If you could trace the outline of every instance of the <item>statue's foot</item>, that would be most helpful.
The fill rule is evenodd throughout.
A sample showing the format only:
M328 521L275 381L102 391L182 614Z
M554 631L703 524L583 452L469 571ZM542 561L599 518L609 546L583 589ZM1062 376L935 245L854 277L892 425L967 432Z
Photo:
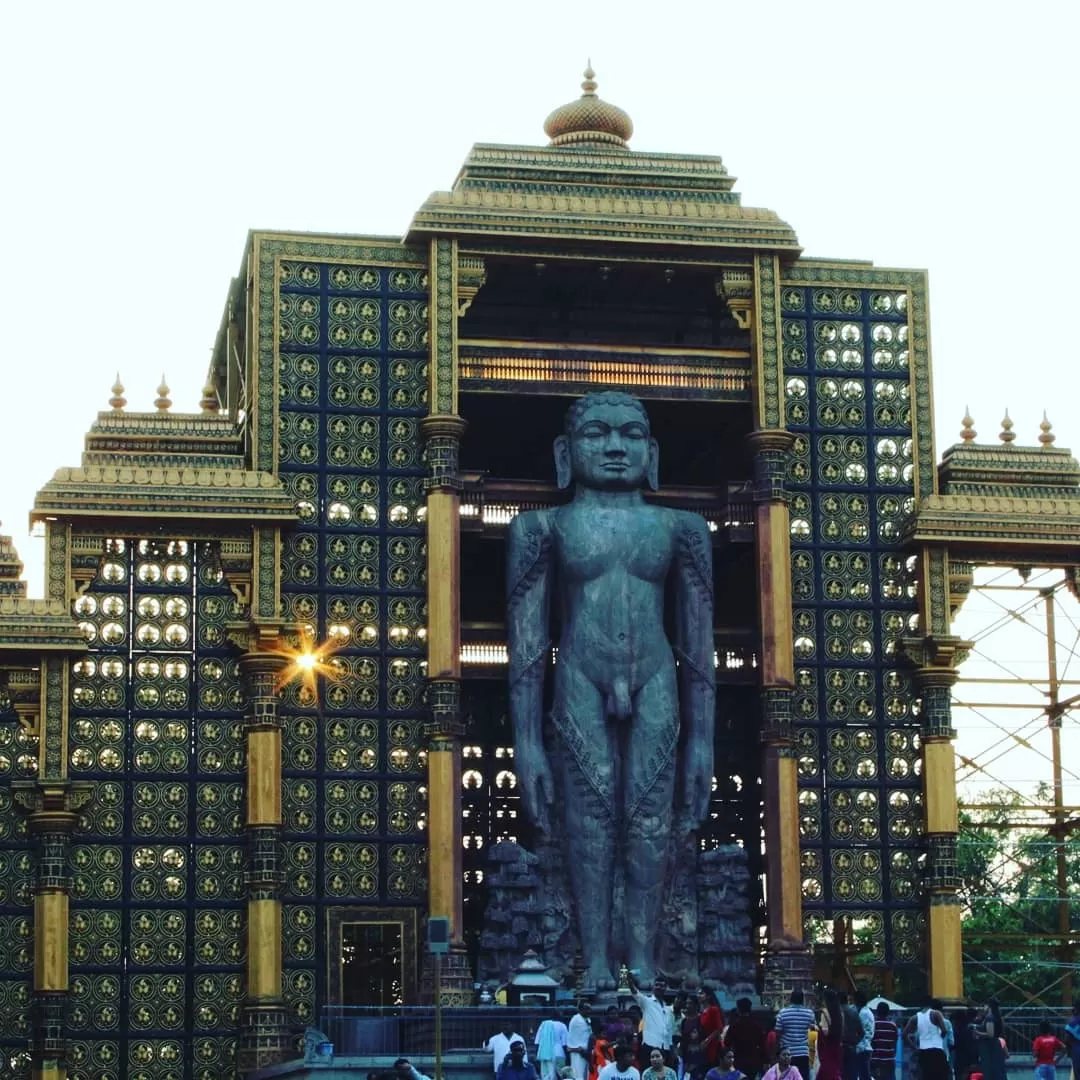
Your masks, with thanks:
M615 990L617 986L617 982L610 969L601 963L589 966L584 976L584 992L593 993Z

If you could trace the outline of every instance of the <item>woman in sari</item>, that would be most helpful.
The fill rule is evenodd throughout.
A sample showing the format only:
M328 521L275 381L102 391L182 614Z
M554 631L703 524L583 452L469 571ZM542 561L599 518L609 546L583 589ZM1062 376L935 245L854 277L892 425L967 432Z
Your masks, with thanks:
M817 1080L843 1080L843 1042L842 1037L843 1019L837 992L831 988L824 991L822 1008L818 1018L819 1033L816 1045L817 1049L818 1065Z
M701 1032L701 1045L705 1052L706 1062L710 1068L717 1065L721 1060L722 1040L724 1026L724 1015L715 992L709 989L702 989L700 996L700 1005L701 1011L699 1021Z

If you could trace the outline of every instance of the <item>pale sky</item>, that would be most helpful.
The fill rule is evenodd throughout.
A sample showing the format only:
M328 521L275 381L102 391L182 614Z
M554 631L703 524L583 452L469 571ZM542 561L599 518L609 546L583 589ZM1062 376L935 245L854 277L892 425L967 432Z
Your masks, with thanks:
M1008 407L1020 442L1034 444L1045 407L1061 445L1080 450L1074 262L1080 239L1075 201L1080 9L1075 3L915 2L579 2L443 4L354 2L23 3L5 6L0 78L5 103L2 288L10 325L0 357L7 409L0 430L0 519L23 555L33 595L41 592L41 546L26 535L32 495L59 466L78 464L83 435L120 370L131 410L149 409L163 371L177 410L195 411L226 292L250 228L400 235L429 191L448 188L473 141L543 145L542 120L553 107L578 95L582 68L591 55L602 95L632 114L637 150L721 154L746 205L772 208L796 228L807 255L870 259L879 265L930 269L937 452L954 441L967 403L983 440L993 441Z

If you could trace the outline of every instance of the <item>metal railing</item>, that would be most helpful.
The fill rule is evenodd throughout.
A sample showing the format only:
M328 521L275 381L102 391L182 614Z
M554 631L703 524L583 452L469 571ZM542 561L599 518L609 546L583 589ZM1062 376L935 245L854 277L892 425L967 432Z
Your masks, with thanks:
M432 1006L325 1006L321 1013L320 1028L333 1044L336 1055L375 1056L432 1055L435 1048L435 1014ZM515 1034L522 1036L531 1053L536 1030L550 1012L542 1007L475 1006L442 1009L443 1051L468 1050L480 1053L486 1040L509 1025ZM1024 1058L1031 1055L1033 1042L1044 1019L1050 1022L1053 1034L1061 1038L1070 1010L1025 1006L1003 1009L1004 1034L1010 1053ZM573 1010L569 1007L559 1009L564 1022ZM955 1020L955 1009L946 1013ZM905 1011L900 1017L904 1021L910 1013Z
M325 1006L321 1013L321 1029L334 1045L334 1055L383 1056L432 1055L435 1048L435 1012L432 1006ZM513 1027L513 1033L522 1036L531 1051L536 1029L549 1012L543 1008L498 1006L482 1007L442 1008L442 1045L444 1051L469 1050L480 1053L485 1041L509 1025Z
M1063 1008L1046 1008L1038 1006L1023 1006L1019 1007L1002 1007L1002 1018L1004 1026L1004 1035L1010 1054L1031 1054L1034 1039L1039 1035L1042 1021L1049 1021L1051 1025L1051 1033L1062 1039L1065 1025L1068 1021L1071 1010Z

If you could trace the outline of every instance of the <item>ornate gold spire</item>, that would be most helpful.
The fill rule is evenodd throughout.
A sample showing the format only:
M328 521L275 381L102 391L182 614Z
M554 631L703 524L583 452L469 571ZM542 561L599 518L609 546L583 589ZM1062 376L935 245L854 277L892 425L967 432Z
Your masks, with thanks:
M999 438L1004 444L1009 445L1015 440L1016 436L1013 431L1014 423L1009 416L1008 410L1006 409L1004 417L1001 423L1002 429L999 434Z
M590 61L585 71L581 97L554 110L545 120L544 129L554 147L599 145L629 150L627 143L633 132L633 124L628 114L616 106L602 100L596 94L597 85Z
M1040 424L1040 434L1038 438L1039 443L1044 447L1049 448L1054 442L1056 437L1052 432L1052 424L1049 422L1046 411L1044 409L1042 422Z
M127 404L127 400L124 396L124 387L120 378L119 372L117 372L116 379L111 389L112 395L109 399L108 403L114 412L121 412Z
M172 403L169 397L170 389L167 384L163 373L160 385L157 389L158 396L153 403L159 413L167 413L170 408Z
M974 428L974 421L970 414L969 406L965 406L965 414L962 420L962 429L960 433L961 439L966 443L970 443L974 441L977 436L977 432Z

